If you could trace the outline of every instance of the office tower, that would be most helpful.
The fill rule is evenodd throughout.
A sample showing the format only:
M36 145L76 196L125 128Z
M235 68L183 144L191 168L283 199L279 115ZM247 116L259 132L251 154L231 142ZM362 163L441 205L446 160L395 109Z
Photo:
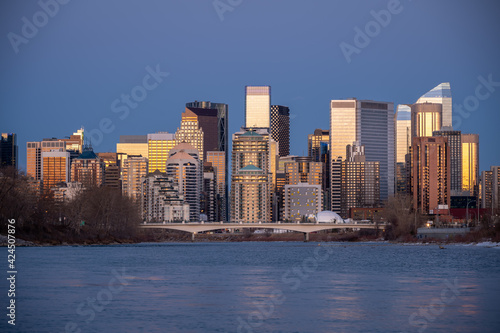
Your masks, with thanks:
M213 222L219 221L217 209L217 190L216 171L210 162L205 162L203 168L203 189L201 193L201 214L204 214L206 218L206 221ZM203 220L203 218L200 219Z
M154 173L149 173L144 177L142 177L142 183L141 187L142 191L141 210L143 221L147 223L177 222L190 221L190 213L189 204L184 200L184 196L179 194L178 184L170 177L165 173L161 173L158 169Z
M481 187L482 195L481 193L482 200L481 207L483 208L490 209L491 217L500 212L500 166L491 166L489 171L483 171L481 175Z
M179 143L182 142L188 142L199 149L197 143L192 143L194 142L188 138L198 135L197 129L201 129L203 136L203 144L200 151L202 151L202 156L206 156L206 152L218 150L219 144L218 121L217 114L218 116L218 110L214 109L206 109L202 108L186 107L184 112L182 113L181 124L181 129L185 123L185 128L190 131L182 134L178 132L176 134Z
M217 214L218 218L222 221L227 222L227 207L226 188L227 190L226 181L226 174L227 176L226 167L226 153L222 151L208 151L206 161L211 163L215 173L216 173L216 185L217 207Z
M321 162L312 162L311 158L307 156L301 157L295 157L295 161L291 162L285 163L285 168L286 184L295 185L301 183L307 183L311 185L322 185L322 180L323 166Z
M445 126L439 131L434 131L432 136L442 136L448 138L448 144L450 148L450 186L451 196L457 196L462 195L457 192L462 192L462 138L461 131L455 131L450 127Z
M41 174L42 190L44 194L49 193L50 189L55 186L59 183L64 182L70 182L70 153L65 151L64 149L55 149L51 151L45 151L41 152Z
M346 157L346 146L358 141L360 145L365 146L365 157L367 162L380 162L380 200L384 201L394 194L394 108L393 103L364 100L350 99L346 100L331 100L330 135L331 184L330 189L332 210L340 213L341 197L341 165Z
M271 218L271 182L269 170L269 137L258 133L254 131L247 131L245 132L238 132L233 135L232 164L231 189L231 222L242 222L247 223L268 222Z
M328 148L330 139L330 134L329 130L315 129L314 133L308 135L308 156L310 156L314 162L324 162L321 157Z
M129 197L139 201L141 197L141 190L142 182L141 178L145 177L148 172L148 160L146 157L138 156L134 156L130 155L128 158L123 161L122 168L122 194Z
M0 143L0 167L8 166L12 166L17 168L18 164L18 156L17 135L14 133L2 133Z
M408 193L406 166L406 156L409 152L409 148L411 144L411 107L408 105L403 105L401 104L397 106L397 110L394 116L395 128L395 135L396 175L396 194L404 194Z
M322 204L321 185L313 185L306 183L298 183L300 184L288 185L288 184L284 186L284 217L285 221L300 222L305 222L322 210Z
M41 142L27 142L27 176L31 177L35 180L41 180Z
M218 129L218 147L216 150L220 152L224 152L225 159L224 164L225 169L224 169L222 174L222 170L217 169L217 180L218 184L224 183L224 191L219 191L219 195L223 195L220 199L222 207L218 209L222 215L219 215L222 221L229 221L229 211L228 207L229 197L229 193L228 186L229 182L228 161L229 157L228 124L228 105L221 103L213 103L209 101L194 101L196 102L186 103L186 107L190 107L206 109L217 109Z
M424 103L422 104L413 104L411 107L411 123L412 137L431 137L433 132L441 130L442 124L442 105L433 103Z
M462 134L462 191L467 191L473 196L477 196L479 191L478 187L479 183L479 134Z
M104 175L103 186L121 191L121 172L119 163L118 158L118 154L113 152L105 152L103 153L97 153L97 156L102 159L105 168Z
M202 181L201 172L202 170L200 166L201 160L199 156L199 151L195 148L187 143L182 143L175 146L170 152L170 156L166 162L166 172L167 176L172 178L176 187L178 187L179 195L183 196L185 201L189 204L190 217L190 221L199 221L200 215L200 196L202 188Z
M157 170L161 172L166 172L166 162L169 157L169 153L172 148L176 145L176 138L174 134L166 132L158 132L160 133L149 134L147 135L148 149L148 172L151 173Z
M341 163L341 211L340 215L346 219L349 215L350 208L374 208L380 206L380 162L370 162L366 161L365 151L364 146L358 144L360 142L354 142L353 145L347 145L346 150L346 160Z
M270 128L270 110L271 104L270 100L271 86L246 86L245 121L245 128Z
M452 99L450 83L446 82L440 84L419 98L415 104L429 103L433 103L442 105L442 126L452 127ZM424 135L427 136L432 136L430 135Z
M450 171L450 154L447 137L413 137L410 151L411 161L411 180L410 189L414 205L414 209L420 209L421 214L428 214L430 210L438 209L438 205L450 205L450 183L449 179Z
M78 158L74 159L71 165L71 182L81 182L84 188L100 187L103 183L104 179L104 172L105 168L104 163L93 151L91 146L84 146L82 154Z
M290 119L289 108L285 106L277 105L272 105L270 115L270 134L272 139L278 143L279 147L279 156L281 157L289 155L290 151Z
M116 151L118 155L118 159L120 163L125 159L126 159L128 155L140 156L148 158L148 135L120 135L120 142L116 144Z

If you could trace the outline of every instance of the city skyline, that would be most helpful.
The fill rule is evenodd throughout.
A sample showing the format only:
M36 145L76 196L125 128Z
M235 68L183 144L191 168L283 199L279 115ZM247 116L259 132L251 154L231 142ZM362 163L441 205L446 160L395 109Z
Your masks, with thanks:
M497 4L491 1L480 7L464 1L434 3L429 1L401 2L400 9L368 44L349 56L349 63L340 46L343 42L356 46L356 27L362 29L375 18L371 13L387 10L387 0L357 5L347 3L306 5L301 2L245 3L226 13L222 22L210 2L199 1L197 6L122 2L118 15L114 14L115 3L106 1L98 12L93 2L60 4L58 13L25 44L19 44L17 54L7 37L0 46L3 58L0 97L5 110L0 117L0 131L17 133L19 149L19 166L24 169L26 165L25 142L40 141L48 136L62 138L71 130L84 127L88 133L94 130L94 147L97 152L113 152L120 135L141 135L163 131L175 133L186 101L209 100L228 104L229 134L235 133L244 122L244 86L249 85L268 85L274 88L271 103L290 107L291 155L307 155L307 135L317 128L327 129L330 100L352 98L391 101L394 105L415 103L421 96L443 82L450 82L453 99L453 118L462 120L456 131L479 134L483 151L495 152L500 133L493 129L500 116L495 110L500 103L500 66L497 61L500 52L493 38L500 24L495 19ZM9 33L22 34L23 17L30 19L41 9L37 3L15 3L3 12L1 27L5 37ZM230 41L232 46L223 56L186 52L191 45L211 49ZM269 35L263 33L275 25L275 16L284 8L290 15L282 18L283 23L300 19L311 24L283 25ZM185 14L204 29L199 37L184 29L176 30ZM488 170L490 165L500 165L500 155L480 154L480 171ZM412 47L423 40L431 52L418 52ZM135 95L138 100L128 100L131 106L122 100L122 95ZM127 20L141 11L147 19ZM89 31L107 31L104 35L88 35ZM246 40L259 44L258 50L252 49ZM427 14L426 26L421 26L421 16ZM304 60L314 56L314 63ZM112 17L116 25L107 24Z

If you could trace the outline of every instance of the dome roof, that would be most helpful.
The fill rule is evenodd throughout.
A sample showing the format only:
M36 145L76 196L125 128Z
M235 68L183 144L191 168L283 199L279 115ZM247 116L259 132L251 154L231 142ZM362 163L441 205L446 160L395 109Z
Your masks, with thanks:
M322 211L318 213L316 217L316 221L320 223L344 223L344 221L337 213L330 211Z

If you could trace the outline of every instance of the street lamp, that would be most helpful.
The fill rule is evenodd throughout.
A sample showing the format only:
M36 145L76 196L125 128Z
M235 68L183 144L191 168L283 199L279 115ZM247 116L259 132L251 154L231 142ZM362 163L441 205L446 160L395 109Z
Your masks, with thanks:
M469 201L469 198L467 198L466 213L466 221L468 224L468 217L469 219L468 212L468 207L470 203L475 202L477 203L477 199L472 200L474 201ZM477 206L477 225L479 222L479 216L478 218L479 210L479 206Z

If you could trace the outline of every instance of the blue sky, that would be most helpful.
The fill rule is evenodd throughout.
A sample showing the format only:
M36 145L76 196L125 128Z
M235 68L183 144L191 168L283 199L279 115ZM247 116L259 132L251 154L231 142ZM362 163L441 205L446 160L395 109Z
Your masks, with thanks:
M500 83L500 48L498 41L500 5L496 0L467 1L463 0L339 1L253 0L219 0L217 13L213 0L127 1L123 0L89 1L72 0L54 7L55 0L29 1L5 0L0 3L0 30L3 35L0 45L0 132L17 132L21 167L26 168L26 141L38 141L48 137L63 138L84 125L87 132L104 126L102 141L94 147L97 152L114 151L120 135L146 134L158 131L176 132L186 101L205 100L229 104L229 134L235 133L244 123L244 85L270 85L272 89L271 103L289 106L291 114L291 153L297 155L307 154L307 135L317 128L329 128L329 100L353 97L401 103L413 103L423 94L442 82L451 82L453 105L467 105L461 115L454 111L454 118L462 120L458 130L480 134L480 170L486 170L491 165L500 165L499 130L500 84L485 87L478 78ZM370 35L347 60L339 45L355 46L356 28ZM140 100L127 114L116 107L124 105L120 96L132 93ZM379 11L391 13L390 19L382 14L383 25L373 23ZM144 77L154 70L162 72L157 81ZM52 15L39 14L44 5ZM28 28L35 23L36 32ZM478 88L482 99L476 97Z

